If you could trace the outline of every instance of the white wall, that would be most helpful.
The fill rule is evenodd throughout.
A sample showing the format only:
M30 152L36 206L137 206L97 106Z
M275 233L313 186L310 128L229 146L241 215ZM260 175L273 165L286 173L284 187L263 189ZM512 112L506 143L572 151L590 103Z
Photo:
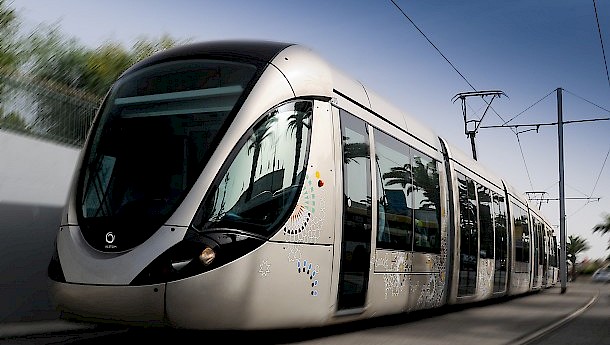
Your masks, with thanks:
M23 136L6 131L0 130L0 203L32 204L50 206L62 206L66 200L74 169L80 150L73 148Z
M53 309L49 299L47 269L54 247L54 241L60 222L62 209L67 198L75 166L80 150L8 132L0 129L0 258L0 323L56 319L59 313Z

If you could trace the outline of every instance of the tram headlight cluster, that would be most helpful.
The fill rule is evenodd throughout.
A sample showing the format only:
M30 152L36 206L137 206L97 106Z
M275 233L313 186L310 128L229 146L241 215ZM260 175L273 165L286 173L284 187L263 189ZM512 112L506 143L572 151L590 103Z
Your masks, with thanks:
M154 260L132 281L130 285L144 285L168 282L186 278L207 272L235 260L259 247L265 240L248 234L237 232L231 229L216 229L212 231L199 232L193 229L189 229L183 240L176 244Z

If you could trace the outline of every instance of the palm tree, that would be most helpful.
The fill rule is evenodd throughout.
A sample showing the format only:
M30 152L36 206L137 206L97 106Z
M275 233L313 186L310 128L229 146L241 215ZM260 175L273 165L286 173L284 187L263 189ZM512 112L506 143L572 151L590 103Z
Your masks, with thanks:
M571 271L572 281L576 280L576 267L577 255L581 252L589 249L590 248L586 240L579 236L570 235L568 238L568 241L566 249L568 260L572 263L572 267Z
M17 113L13 111L7 114L3 114L3 110L0 106L0 129L5 128L23 132L28 132L29 130L28 126L25 120Z
M295 136L296 140L296 148L295 146L296 155L294 164L292 180L291 184L294 185L296 182L297 173L300 157L302 142L303 131L303 127L310 129L311 127L311 118L312 114L311 105L309 102L296 103L295 107L301 104L306 104L307 108L305 109L295 109L294 114L289 117L288 129L292 133L296 132Z
M603 235L604 234L610 233L610 213L609 215L608 213L604 215L604 219L602 223L597 224L593 229L593 232L599 232ZM607 248L610 249L610 240Z

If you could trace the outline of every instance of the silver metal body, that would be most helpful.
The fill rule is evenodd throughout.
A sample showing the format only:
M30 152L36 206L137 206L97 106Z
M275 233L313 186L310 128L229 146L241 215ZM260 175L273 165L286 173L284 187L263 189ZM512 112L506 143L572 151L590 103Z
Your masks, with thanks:
M435 307L450 303L464 303L526 292L554 285L557 281L557 268L530 267L540 271L540 281L533 282L531 275L513 271L514 241L509 241L509 278L503 293L493 294L494 260L478 258L477 286L475 295L461 298L457 296L460 227L456 170L485 183L495 192L513 198L527 207L527 202L508 186L505 193L504 181L455 148L447 147L447 158L443 154L441 139L432 131L303 47L292 45L279 53L260 77L188 195L166 223L145 242L124 253L104 253L90 247L81 234L75 211L78 206L74 187L69 199L57 238L57 249L66 283L51 281L51 294L58 308L68 315L101 321L195 329L263 329L317 326ZM212 271L175 281L145 286L129 286L130 282L154 259L183 239L202 199L231 151L249 128L268 110L287 100L314 96L313 129L305 182L294 211L288 222L262 246L238 259ZM373 212L370 264L366 301L362 309L346 313L337 311L339 271L341 264L343 197L343 182L339 109L348 111L373 127L380 129L437 161L441 201L441 250L439 254L381 249L375 247L377 215ZM379 192L373 183L373 201Z

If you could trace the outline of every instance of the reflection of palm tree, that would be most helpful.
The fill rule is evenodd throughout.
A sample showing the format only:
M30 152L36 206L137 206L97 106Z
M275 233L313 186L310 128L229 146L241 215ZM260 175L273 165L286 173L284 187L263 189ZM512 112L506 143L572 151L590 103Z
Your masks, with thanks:
M225 187L223 191L223 193L219 208L218 209L218 218L220 218L220 215L224 215L225 211L226 203L226 198L227 190L229 185L230 177L230 171L227 171L227 173L224 179L223 183ZM217 189L217 194L219 190L220 189Z
M415 163L412 168L413 170L413 178L417 187L422 189L424 197L420 205L422 209L429 209L433 208L440 212L440 189L438 175L434 160L427 164L432 166L424 165L420 159L416 158Z
M401 167L391 167L389 172L383 174L383 180L389 179L385 184L387 186L399 184L404 188L408 185L410 185L407 191L407 195L411 192L412 188L412 179L410 171L410 165L408 163Z
M363 157L369 158L369 145L366 143L357 142L353 143L346 143L350 138L344 136L343 139L344 145L343 150L344 148L344 164L348 164L352 162L358 163L356 158Z
M253 149L253 156L252 165L248 189L247 188L246 195L246 200L250 200L252 196L254 181L255 174L262 145L262 143L271 133L270 131L274 123L277 122L277 118L274 116L278 113L276 109L271 115L271 116L261 123L259 127L255 128L248 147L248 154Z
M413 192L415 188L422 189L423 197L421 202L420 209L433 209L440 210L440 193L438 181L438 174L435 167L432 167L432 173L428 173L430 169L421 162L421 160L416 158L412 176L410 171L411 167L409 163L401 167L391 167L389 172L383 173L383 179L388 181L384 184L387 186L399 184L404 188L407 187L406 193L408 195ZM428 164L434 164L433 161Z
M292 180L291 184L295 185L296 181L297 173L300 157L302 142L303 131L303 127L310 129L311 127L311 115L312 117L311 102L300 102L295 104L295 110L294 114L289 117L288 128L292 134L296 131L295 137L296 139L296 155L294 164Z

